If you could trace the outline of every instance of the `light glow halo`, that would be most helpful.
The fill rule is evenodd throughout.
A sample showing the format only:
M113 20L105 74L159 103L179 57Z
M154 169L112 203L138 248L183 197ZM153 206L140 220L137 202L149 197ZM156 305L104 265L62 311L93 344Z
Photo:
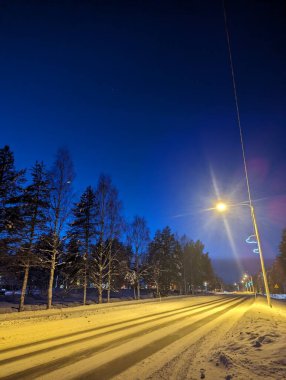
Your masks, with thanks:
M220 212L225 212L227 210L227 206L226 203L222 202L218 202L216 205L216 210Z

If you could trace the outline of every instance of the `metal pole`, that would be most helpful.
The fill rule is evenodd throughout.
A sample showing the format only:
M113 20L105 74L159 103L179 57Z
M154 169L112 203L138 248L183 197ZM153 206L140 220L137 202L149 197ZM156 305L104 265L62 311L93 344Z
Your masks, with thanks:
M267 278L264 262L262 250L261 245L260 236L259 234L255 216L254 209L252 205L250 205L252 219L255 233L257 240L258 247L261 265L264 283L266 294L268 306L272 307L271 302L270 293Z

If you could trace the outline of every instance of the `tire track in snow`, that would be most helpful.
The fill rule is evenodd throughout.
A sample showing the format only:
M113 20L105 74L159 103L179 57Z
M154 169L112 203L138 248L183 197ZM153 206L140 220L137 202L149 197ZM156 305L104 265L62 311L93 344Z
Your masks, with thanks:
M90 305L83 312L78 308L83 307L87 307L87 305L75 306L68 306L68 304L62 304L65 306L61 307L53 306L52 309L46 310L41 309L32 311L30 310L24 310L23 314L26 312L30 314L28 315L22 315L22 311L19 316L18 309L14 312L7 314L0 314L0 318L1 322L4 322L14 320L20 321L27 320L47 318L52 317L56 319L61 319L63 313L73 316L82 313L90 315L93 311L94 312L117 309L118 308L126 308L130 307L131 302L135 308L138 304L140 306L143 304L155 304L160 301L156 298L151 299L145 299L128 301L124 301L98 304ZM175 299L180 297L184 298L184 296L172 296L161 299L160 302L168 302ZM50 313L52 310L52 314Z
M204 307L204 309L188 315L180 317L174 320L164 322L158 325L152 326L144 330L137 331L109 342L98 344L83 350L79 350L70 354L69 356L65 356L40 365L35 366L1 378L4 379L31 379L39 377L56 370L62 368L93 356L100 352L107 351L129 341L146 334L174 324L191 317L203 314L215 305L213 301L211 305L202 306L194 305L194 307ZM200 327L205 323L216 318L235 307L246 300L246 298L236 297L229 299L216 302L216 308L231 303L231 305L196 322L185 327L182 333L180 329L174 334L169 335L151 344L146 347L136 351L131 355L127 355L118 359L103 366L99 367L87 375L91 379L99 378L103 380L105 375L101 376L101 372L111 371L111 366L118 374L130 366L141 360L167 345L180 338L180 334L186 335L187 331L191 332L195 329ZM47 351L53 351L55 347L50 347ZM131 326L123 327L124 330L133 327ZM143 323L149 323L154 321L152 319ZM171 317L169 316L159 317L159 319ZM88 340L94 339L94 337L87 337ZM108 378L115 375L108 375ZM121 363L119 367L117 361ZM38 354L38 351L32 354ZM184 312L192 311L191 309ZM142 325L142 321L138 324ZM85 380L88 377L84 376ZM74 344L78 342L71 342ZM152 348L150 354L150 347ZM104 336L106 333L102 333Z
M218 324L212 329L198 339L195 343L184 348L164 364L155 370L156 371L143 378L146 380L171 379L169 380L186 379L192 379L200 377L200 369L205 366L204 361L208 363L212 356L210 353L214 345L218 345L218 342L223 341L224 337L243 316L246 312L246 308L238 310L229 318ZM217 376L210 371L207 371L206 379L211 375L211 379L223 378L226 376ZM249 298L247 302L249 307L253 305L255 300L254 298Z
M110 324L95 328L91 329L91 331L97 330L101 330L119 324L127 324L129 325L118 328L100 333L95 334L68 342L62 343L42 349L30 352L20 355L11 357L6 359L0 360L0 364L2 365L24 359L30 358L37 355L49 352L53 350L63 348L74 345L79 343L91 341L95 339L125 330L130 329L137 326L142 326L151 322L157 321L191 311L198 308L204 308L204 310L179 318L174 321L167 322L167 325L171 324L175 322L186 318L190 316L194 316L202 313L208 310L216 304L220 304L218 306L231 302L237 298L233 297L230 299L222 299L210 302L206 305L200 306L196 305L182 308L178 309L175 311L167 311L160 313L153 314L150 316L140 317L135 319L140 321L132 324L128 323L131 321L127 321L119 322L114 324ZM123 338L112 341L112 345L109 341L101 345L101 349L109 348L119 341L123 339ZM132 333L136 335L136 336L141 334L143 332L150 331L145 329L141 329L141 332ZM166 314L168 314L154 318L150 318L155 315ZM86 334L90 330L84 330L80 335ZM159 325L159 327L165 327L166 323ZM152 330L156 329L156 325L153 329ZM65 336L66 339L70 336ZM130 334L128 337L132 335Z
M173 343L186 335L191 333L206 324L216 319L222 315L235 308L247 300L247 298L245 298L232 305L231 305L222 310L201 319L189 325L179 329L174 333L150 343L146 346L132 352L131 354L123 355L91 371L86 373L82 376L74 377L75 380L93 380L97 379L106 380L110 379L137 363L143 360L167 346Z
M178 314L190 310L195 310L195 309L222 302L226 298L220 298L211 301L197 304L190 306L186 306L182 308L177 308L170 311L166 311L143 316L134 318L127 321L122 321L108 324L101 326L78 331L72 333L51 338L43 339L43 340L8 348L0 351L0 355L4 353L4 354L9 352L41 345L47 343L56 342L65 339L73 337L77 337L85 334L91 332L96 332L107 328L112 327L123 325L128 323L128 327L132 327L137 325L138 323L131 324L130 322L134 322L138 321L140 325L149 321L145 322L146 318L151 318L159 316L162 316L157 319L160 319L166 316ZM34 352L30 352L25 354L17 356L13 356L12 358L0 360L0 364L4 364L14 360L17 358L22 358L27 357ZM81 341L78 339L75 341L60 344L53 347L59 347ZM106 334L119 331L127 327L123 327L114 330L110 332L103 333ZM36 353L43 352L48 352L45 350L51 350L52 347L47 348L49 349L37 350ZM100 336L99 334L95 334L89 338L96 336ZM232 300L237 298L231 297Z

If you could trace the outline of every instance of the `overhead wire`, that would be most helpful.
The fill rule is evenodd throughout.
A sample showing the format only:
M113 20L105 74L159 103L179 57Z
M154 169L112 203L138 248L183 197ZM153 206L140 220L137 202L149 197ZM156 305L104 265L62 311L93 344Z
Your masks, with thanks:
M237 120L239 130L240 138L242 153L244 168L246 182L249 201L249 205L252 206L252 201L250 189L249 179L247 166L246 161L246 156L245 152L243 135L241 123L240 113L238 101L237 88L235 78L233 61L231 48L230 37L227 20L227 16L225 4L225 0L223 0L223 7L224 15L225 29L228 49L230 65L232 80L235 103Z

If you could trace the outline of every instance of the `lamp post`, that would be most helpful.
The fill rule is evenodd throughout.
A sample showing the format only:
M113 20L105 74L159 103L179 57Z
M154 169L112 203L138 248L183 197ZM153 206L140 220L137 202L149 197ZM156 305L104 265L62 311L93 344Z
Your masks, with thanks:
M238 206L246 206L250 207L250 209L251 217L255 235L257 240L258 250L263 277L267 301L269 307L272 307L271 302L269 287L266 273L264 261L261 244L260 236L257 225L255 213L253 205L247 202L243 202L243 203L229 205L229 206L233 207ZM216 210L222 213L226 211L228 209L228 205L227 204L223 202L218 202L215 207Z
M263 255L261 245L260 237L257 225L256 220L254 209L252 205L250 205L252 220L254 228L255 236L256 234L258 248L260 259L261 266L263 277L267 300L269 306L272 307L271 302L269 287L266 273Z

